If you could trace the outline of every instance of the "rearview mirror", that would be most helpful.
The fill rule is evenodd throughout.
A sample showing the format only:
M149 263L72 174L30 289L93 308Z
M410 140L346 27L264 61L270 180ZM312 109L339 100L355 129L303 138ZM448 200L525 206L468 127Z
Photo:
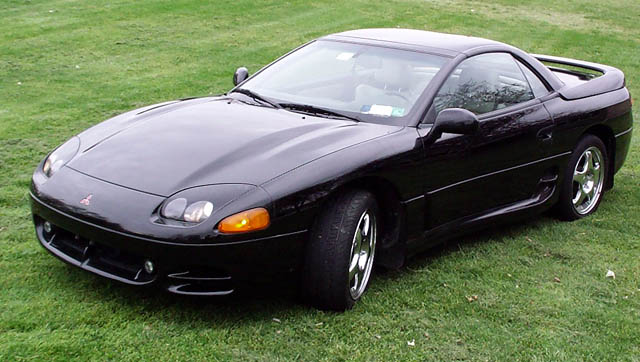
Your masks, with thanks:
M432 129L430 138L435 139L433 140L440 138L443 133L449 133L467 135L475 133L478 128L478 120L475 114L467 110L459 108L451 108L441 111L437 116Z
M241 83L249 77L249 73L246 67L239 67L235 72L233 78L233 82L235 86L236 86Z

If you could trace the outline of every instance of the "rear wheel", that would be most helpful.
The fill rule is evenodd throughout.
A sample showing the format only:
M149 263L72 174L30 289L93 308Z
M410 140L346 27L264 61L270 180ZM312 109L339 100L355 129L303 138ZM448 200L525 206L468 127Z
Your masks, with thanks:
M594 212L601 202L606 176L608 161L605 145L599 138L593 135L585 135L578 143L572 154L562 187L558 208L561 217L566 220L575 220L586 216Z
M331 200L316 221L307 247L303 271L302 290L308 302L319 309L340 311L351 308L367 289L373 267L376 248L378 224L378 208L375 198L371 193L361 190L351 190Z

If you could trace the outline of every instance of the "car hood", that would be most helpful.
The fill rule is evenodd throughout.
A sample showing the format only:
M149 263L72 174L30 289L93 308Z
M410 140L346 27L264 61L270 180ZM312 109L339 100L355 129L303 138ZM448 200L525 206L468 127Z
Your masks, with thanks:
M299 166L336 151L397 131L400 127L329 119L247 104L228 98L201 98L191 100L165 103L130 112L106 121L80 134L80 152L67 166L77 171L114 184L157 195L166 196L190 187L209 184L232 183L261 184Z

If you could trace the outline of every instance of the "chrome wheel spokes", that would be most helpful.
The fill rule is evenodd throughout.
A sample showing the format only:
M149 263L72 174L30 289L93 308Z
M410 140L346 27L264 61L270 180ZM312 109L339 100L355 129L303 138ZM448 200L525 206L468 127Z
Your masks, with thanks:
M576 165L573 176L573 197L572 202L576 212L582 215L589 213L596 205L602 193L604 182L604 159L600 150L593 146L586 149L580 157Z
M376 239L376 221L374 215L367 209L361 216L354 234L350 255L349 274L349 285L351 297L355 299L359 298L365 290L372 270L375 251Z

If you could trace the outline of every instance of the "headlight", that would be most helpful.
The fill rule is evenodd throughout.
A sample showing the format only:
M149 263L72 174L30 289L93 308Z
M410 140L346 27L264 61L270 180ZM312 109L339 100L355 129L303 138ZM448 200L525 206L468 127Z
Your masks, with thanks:
M53 152L48 156L43 165L43 171L46 176L50 177L59 170L70 160L75 156L78 151L80 145L80 141L78 137L73 137L66 142L60 146Z
M170 219L194 223L198 223L207 219L211 214L213 210L213 204L208 201L196 201L188 205L188 202L186 198L178 198L172 200L164 205L161 210L161 216Z
M255 205L268 205L270 201L269 195L263 190L253 185L245 184L213 184L193 187L181 190L168 197L159 205L151 211L150 219L152 223L174 227L191 227L215 219L216 222L225 216L230 215L228 211L231 204L240 207L246 205L248 209ZM254 230L263 227L264 221L257 220L252 213L250 218L245 219L243 227L234 227L232 232L240 232ZM238 224L243 223L242 218L234 221ZM240 205L233 203L239 200L244 200ZM238 209L234 207L232 213ZM216 214L223 213L223 215Z

